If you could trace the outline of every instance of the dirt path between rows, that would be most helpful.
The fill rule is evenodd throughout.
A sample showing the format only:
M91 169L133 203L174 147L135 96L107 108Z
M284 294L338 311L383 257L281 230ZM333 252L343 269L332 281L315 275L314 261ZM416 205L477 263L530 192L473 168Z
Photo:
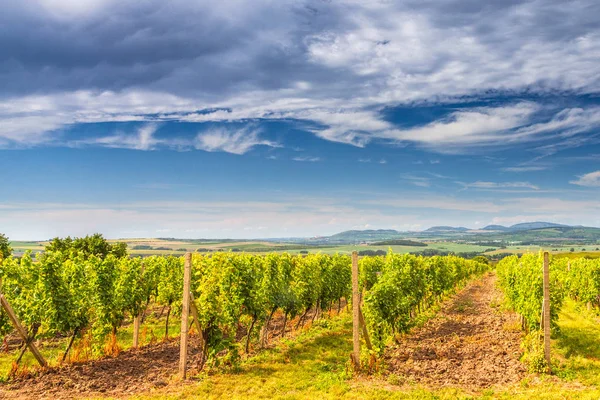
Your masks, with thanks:
M521 337L517 315L500 309L503 294L496 286L496 276L492 273L487 273L484 277L468 284L464 289L444 305L442 311L435 317L400 340L398 344L386 351L385 360L390 374L395 374L399 380L409 383L418 383L432 388L447 387L459 387L463 389L476 391L493 386L518 383L526 374L526 368L519 360L521 354L520 345Z

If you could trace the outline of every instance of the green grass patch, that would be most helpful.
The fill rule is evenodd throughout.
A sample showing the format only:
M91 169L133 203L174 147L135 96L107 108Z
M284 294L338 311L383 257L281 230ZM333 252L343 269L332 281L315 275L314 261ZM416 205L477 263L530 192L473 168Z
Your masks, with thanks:
M600 319L593 310L589 312L586 307L569 299L564 304L560 315L559 324L561 331L555 342L556 353L558 354L558 365L555 372L559 376L569 381L575 380L585 385L600 385Z

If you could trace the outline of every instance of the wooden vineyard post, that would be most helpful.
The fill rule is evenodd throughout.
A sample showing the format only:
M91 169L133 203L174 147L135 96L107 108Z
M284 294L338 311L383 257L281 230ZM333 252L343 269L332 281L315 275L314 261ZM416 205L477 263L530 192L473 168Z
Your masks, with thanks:
M142 314L146 310L142 310L138 315L134 317L133 325L133 348L138 348L139 344L139 333L141 322ZM141 272L142 277L144 273L144 266L142 263Z
M2 293L0 293L0 302L2 306L8 315L13 325L14 326L24 342L33 354L37 361L43 367L48 366L46 361L33 342L28 338L25 330L21 324L9 303Z
M195 304L195 299L193 294L190 290L190 310L194 321L193 321L199 334L201 335L202 333L201 327L200 323L198 310Z
M203 366L205 361L204 356L205 358L205 348L206 344L204 340L204 336L202 330L199 317L199 313L196 305L194 295L190 290L190 311L192 315L194 321L193 322L198 332L200 352L202 356L201 358L200 365Z
M360 326L361 324L362 333L364 337L365 341L365 343L368 349L371 350L373 349L372 346L368 332L364 317L361 308L359 308Z
M138 348L139 344L139 333L141 317L142 316L138 315L134 318L133 335L133 348Z
M360 369L360 307L358 273L358 253L354 250L352 253L352 308L353 312L352 316L353 326L353 350L352 357L354 365L357 369Z
M551 332L550 325L550 298L549 275L549 253L544 251L543 279L543 293L544 297L543 302L543 323L544 345L544 352L545 358L547 362L549 370L551 370L550 343L550 336Z
M186 378L187 361L188 339L188 323L190 307L190 295L191 273L191 262L192 256L190 252L185 254L184 276L183 289L182 310L181 323L180 346L180 364L179 369L181 380Z

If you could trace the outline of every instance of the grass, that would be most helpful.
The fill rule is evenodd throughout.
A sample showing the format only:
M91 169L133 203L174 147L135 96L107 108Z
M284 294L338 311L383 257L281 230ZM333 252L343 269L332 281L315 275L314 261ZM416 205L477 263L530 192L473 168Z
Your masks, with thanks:
M571 300L567 300L564 305L560 316L559 325L561 329L561 334L556 340L558 366L556 370L557 375L569 381L578 381L585 385L593 385L600 386L600 318L592 311L588 311L586 307Z

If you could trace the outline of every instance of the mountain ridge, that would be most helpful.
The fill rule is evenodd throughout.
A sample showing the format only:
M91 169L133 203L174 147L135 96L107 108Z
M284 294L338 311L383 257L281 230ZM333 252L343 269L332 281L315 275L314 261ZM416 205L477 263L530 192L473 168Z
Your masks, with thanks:
M575 239L579 240L584 239L596 238L600 239L600 228L579 226L573 226L555 223L538 221L514 224L510 226L496 225L489 225L482 228L474 229L463 227L441 226L435 226L419 231L400 231L392 229L364 230L352 230L340 232L330 236L323 236L311 239L310 242L317 242L325 244L344 243L369 243L381 241L414 238L428 239L467 240L473 240L484 241L488 240L521 241L524 236L529 240L537 241L551 238L554 240Z

